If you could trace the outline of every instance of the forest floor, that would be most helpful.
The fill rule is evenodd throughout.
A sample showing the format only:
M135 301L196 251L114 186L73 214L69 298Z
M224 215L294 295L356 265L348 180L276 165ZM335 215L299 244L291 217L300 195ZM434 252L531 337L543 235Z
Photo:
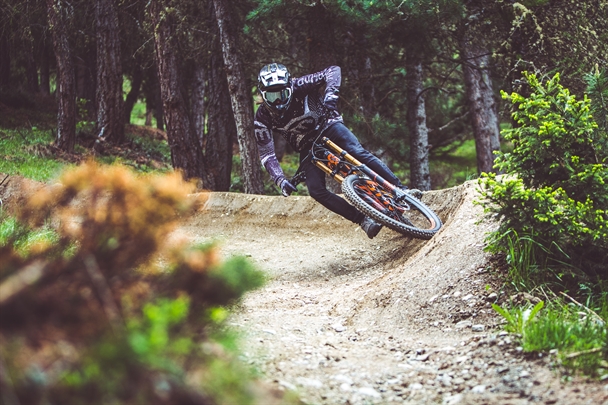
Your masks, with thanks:
M608 404L608 386L606 382L590 381L582 377L564 378L552 354L524 354L515 337L501 331L502 319L491 307L491 303L504 303L512 298L501 290L501 284L491 265L491 258L484 250L484 236L496 226L483 219L482 208L473 201L478 197L474 181L454 188L424 193L423 201L440 214L445 226L429 241L415 240L384 228L372 241L355 225L326 210L309 197L256 196L231 193L212 193L205 209L184 221L174 237L185 237L197 242L217 240L226 256L237 254L248 256L270 276L265 288L248 293L236 309L230 323L242 333L243 360L258 369L263 379L276 388L296 391L305 403L314 404Z

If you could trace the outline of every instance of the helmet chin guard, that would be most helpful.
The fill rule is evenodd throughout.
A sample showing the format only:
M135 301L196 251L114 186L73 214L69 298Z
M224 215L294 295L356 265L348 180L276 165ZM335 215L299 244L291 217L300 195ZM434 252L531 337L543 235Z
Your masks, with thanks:
M293 93L293 86L290 73L284 65L276 63L271 63L261 68L258 77L258 89L263 98L264 102L271 112L282 115L288 108L291 102Z

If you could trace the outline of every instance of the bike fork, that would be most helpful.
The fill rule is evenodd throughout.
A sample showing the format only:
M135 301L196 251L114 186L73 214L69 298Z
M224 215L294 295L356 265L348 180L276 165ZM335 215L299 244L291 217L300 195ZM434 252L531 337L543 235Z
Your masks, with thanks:
M326 137L322 137L322 142L339 154L339 156L348 162L357 167L357 169L366 174L369 178L377 183L385 189L394 192L398 200L402 198L405 194L405 192L389 182L366 165L359 161L353 156ZM324 165L318 164L327 174L332 175L331 169ZM334 178L341 182L345 179L341 176L335 173Z

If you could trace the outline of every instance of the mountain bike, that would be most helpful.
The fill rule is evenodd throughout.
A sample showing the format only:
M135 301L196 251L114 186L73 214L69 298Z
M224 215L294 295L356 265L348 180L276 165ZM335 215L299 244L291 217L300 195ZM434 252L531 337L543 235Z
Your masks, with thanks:
M341 183L341 189L345 197L356 209L390 229L411 237L428 240L440 230L442 223L438 215L417 198L387 181L367 166L359 161L326 137L319 137L312 145L310 151L304 160L311 159L313 163L333 179ZM305 180L305 174L302 170L302 163L290 181L295 187Z

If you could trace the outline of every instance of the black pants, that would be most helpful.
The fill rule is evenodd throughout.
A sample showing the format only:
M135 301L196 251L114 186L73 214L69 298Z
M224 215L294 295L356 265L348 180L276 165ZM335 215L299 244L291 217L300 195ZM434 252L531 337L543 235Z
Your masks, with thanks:
M359 224L365 216L344 199L326 189L325 173L309 160L304 164L304 168L306 175L306 183L310 196L328 209L355 223ZM378 158L368 151L364 149L353 133L343 123L335 123L322 134L327 137L350 154L391 183L401 187L401 182L385 164ZM310 150L304 150L300 156L300 160L304 159Z

